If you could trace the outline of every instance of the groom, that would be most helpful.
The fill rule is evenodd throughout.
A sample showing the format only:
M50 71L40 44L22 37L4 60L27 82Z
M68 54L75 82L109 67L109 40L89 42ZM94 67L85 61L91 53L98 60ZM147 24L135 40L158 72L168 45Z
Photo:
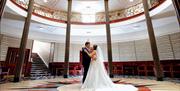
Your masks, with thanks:
M89 67L91 59L91 57L89 57L89 55L84 51L86 51L90 53L90 42L86 42L85 45L86 46L82 48L82 64L84 68L83 80L83 84L86 78Z

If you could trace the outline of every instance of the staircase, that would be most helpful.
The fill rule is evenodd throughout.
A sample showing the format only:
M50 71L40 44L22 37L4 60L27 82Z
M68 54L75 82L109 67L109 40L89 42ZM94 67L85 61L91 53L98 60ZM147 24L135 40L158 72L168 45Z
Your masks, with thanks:
M32 53L33 62L32 63L31 71L30 75L31 75L30 79L32 80L43 79L47 79L51 76L48 68L42 60L37 53Z

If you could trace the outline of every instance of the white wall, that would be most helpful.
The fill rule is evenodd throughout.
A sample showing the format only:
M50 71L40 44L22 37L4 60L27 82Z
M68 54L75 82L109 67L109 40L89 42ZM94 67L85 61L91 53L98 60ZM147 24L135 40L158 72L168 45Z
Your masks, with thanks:
M168 36L162 36L157 39L157 43L158 47L157 45L158 48L160 60L161 58L162 60L165 59L163 60L169 59L173 59L174 57L172 48L171 44L172 46L169 34Z
M112 52L113 60L114 62L121 61L149 61L153 60L151 52L151 49L149 39L141 39L143 40L139 40L124 42L112 43ZM157 37L157 45L159 53L159 56L161 60L176 59L180 59L180 33L177 33L173 34ZM65 46L65 44L61 43L56 43L55 46L56 47L55 50L54 62L64 62ZM71 44L70 47L70 62L79 62L79 51L82 49L80 48L84 45L78 44ZM106 62L107 60L107 44L105 43L97 44L101 47L104 54L104 58Z
M54 62L64 62L64 58L65 50L65 44L59 43L55 43L55 49L54 58Z
M119 61L142 61L147 60L145 61L152 60L151 48L150 47L149 39L142 39L144 40L139 40L124 42L112 43L112 50L113 60L114 62ZM176 59L180 59L180 33L176 33L174 34L173 34L157 37L157 43L159 54L161 60ZM18 38L8 36L4 35L0 35L1 40L0 45L0 61L5 61L8 47L16 47L18 48L20 44L20 39ZM44 42L39 42L33 44L37 46L38 47L33 47L37 49L35 50L37 51L33 50L33 52L37 52L38 52L45 61L47 65L49 63L50 43ZM54 62L64 62L65 46L65 44L63 43L55 43L55 47ZM71 44L70 47L70 62L79 62L79 52L84 44ZM104 54L104 58L107 62L107 44L105 43L97 44L101 47ZM27 47L29 49L31 49L33 40L28 40Z
M12 37L0 34L0 39L1 37L0 41L1 39L0 43L1 41L0 46L0 61L5 61L7 52L8 51L8 47L12 47L19 48L20 47L20 43L21 39L20 38ZM33 40L29 40L28 39L26 48L31 49L32 47Z
M35 40L33 44L33 50L32 51L33 53L37 53L48 67L49 62L50 50L51 43L38 41Z
M135 41L135 50L137 61L141 61L142 60L146 61L149 60L153 60L152 55L150 44L149 39L143 39L145 40L141 40Z
M172 51L173 49L175 59L180 59L180 33L178 33L170 35L170 39L172 44Z
M65 44L63 43L55 43L55 51L54 58L54 62L64 62L65 48ZM83 45L79 44L70 44L70 56L69 61L72 62L79 62L79 56L80 58L79 53Z

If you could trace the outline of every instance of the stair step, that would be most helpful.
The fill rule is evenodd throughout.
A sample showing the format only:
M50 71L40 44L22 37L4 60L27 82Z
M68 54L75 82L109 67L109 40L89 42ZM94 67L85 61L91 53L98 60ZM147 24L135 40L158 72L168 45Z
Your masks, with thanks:
M33 66L32 69L49 69L47 67L35 66Z
M47 73L31 73L31 75L47 75Z
M31 68L31 72L30 73L31 77L30 78L35 80L36 79L46 79L48 75L49 77L51 75L48 68L47 67L39 56L38 54L34 54L33 60Z
M31 69L32 72L36 72L41 71L45 72L46 71L50 71L47 69Z
M35 77L46 76L50 76L50 74L32 74L31 77Z
M38 61L41 59L35 59L34 58L33 63L45 63L42 61Z
M41 69L33 68L35 69L31 69L31 71L48 71L48 69Z
M35 64L44 64L44 62L32 62Z
M34 70L49 70L46 68L31 68L32 72Z
M31 73L47 73L49 71L31 71Z
M31 72L31 74L46 74L48 73L40 72Z
M33 66L32 69L49 69L45 67Z
M33 64L31 65L35 65L46 66L44 64Z
M36 72L44 72L49 70L47 69L31 69L31 71Z
M32 68L38 68L47 69L47 67L43 66L37 66L33 65Z
M49 70L31 70L31 72L47 72Z

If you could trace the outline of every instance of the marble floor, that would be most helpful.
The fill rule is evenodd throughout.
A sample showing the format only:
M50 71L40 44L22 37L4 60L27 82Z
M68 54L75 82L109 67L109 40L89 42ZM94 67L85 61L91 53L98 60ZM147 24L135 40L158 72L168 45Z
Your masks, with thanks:
M61 77L57 77L59 78L50 79L40 80L35 80L23 81L16 83L10 82L2 84L0 84L0 91L57 91L57 89L55 88L62 86L71 84L78 84L82 83L80 81L81 78L73 78L65 79ZM143 86L150 90L138 90L141 91L180 91L180 83L172 81L158 81L147 79L129 78L117 77L119 78L113 78L112 80L120 83L121 84L131 84L138 87L139 86Z

